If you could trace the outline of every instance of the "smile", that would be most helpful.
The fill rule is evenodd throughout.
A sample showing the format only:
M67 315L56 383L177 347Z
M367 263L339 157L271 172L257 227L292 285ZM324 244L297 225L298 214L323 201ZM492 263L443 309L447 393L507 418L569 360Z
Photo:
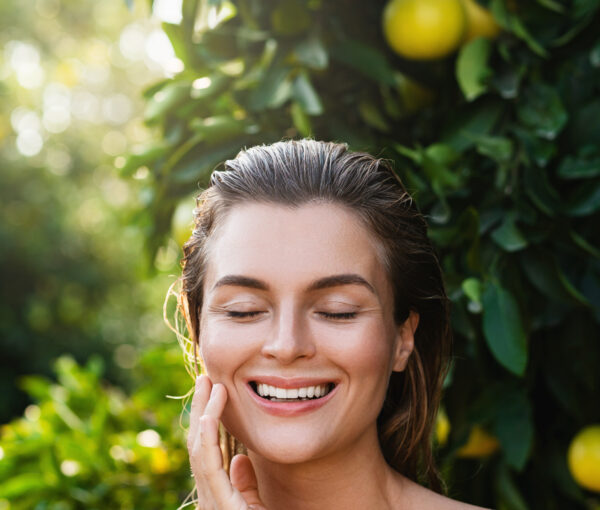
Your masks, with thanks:
M294 402L319 399L330 393L335 387L335 383L330 383L294 388L283 388L263 383L259 383L251 380L250 385L256 394L262 398L274 402Z

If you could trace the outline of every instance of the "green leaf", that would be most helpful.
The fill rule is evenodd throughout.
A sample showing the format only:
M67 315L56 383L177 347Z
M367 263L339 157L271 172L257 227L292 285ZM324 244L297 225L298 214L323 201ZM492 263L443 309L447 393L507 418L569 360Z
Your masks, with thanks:
M319 96L313 87L306 72L300 72L295 79L292 86L292 95L297 102L308 115L320 115L323 111L323 106L319 97Z
M568 119L568 115L563 105L557 90L553 87L544 83L537 83L526 90L519 101L517 109L517 116L524 125L533 129L538 136L550 140L554 140L564 127Z
M514 125L512 130L524 147L528 157L533 159L536 164L541 167L545 167L548 163L557 153L557 145L552 141L540 138L527 129Z
M507 466L501 465L498 470L498 474L495 478L495 483L498 500L504 505L500 508L507 510L529 510L529 508L512 477L512 476Z
M600 180L591 184L585 183L575 190L575 192L569 197L566 209L567 214L577 217L584 216L588 216L595 213L600 210Z
M16 474L0 485L0 498L16 498L25 494L32 493L48 487L42 476L38 473L24 473L22 474Z
M536 0L539 4L545 7L550 10L560 13L563 13L565 9L563 5L558 2L554 0Z
M176 80L167 83L160 90L156 91L152 97L147 102L144 118L147 123L152 123L158 120L158 118L173 110L172 109L190 98L191 82Z
M517 226L513 215L507 215L502 224L490 234L493 239L500 247L509 252L514 252L525 248L528 244L527 240Z
M424 152L426 156L443 165L452 165L458 161L461 155L457 152L449 145L441 143L436 143L427 147Z
M491 42L485 38L477 38L461 48L456 63L456 75L458 82L465 97L468 101L472 101L487 91L488 80L493 74L492 70L488 65L488 61L491 51Z
M551 217L555 216L563 210L563 206L560 197L554 188L550 184L547 178L545 170L533 167L526 167L524 173L524 186L527 194L531 200L542 212Z
M185 31L182 25L163 22L162 25L163 32L167 35L172 46L175 54L185 65L188 65L190 60L188 52L188 46Z
M347 39L335 45L331 48L331 54L334 59L358 71L366 77L377 82L388 85L394 85L396 82L394 71L382 53L375 49L357 40Z
M132 176L138 168L142 166L148 166L157 160L167 155L172 148L169 143L153 142L140 148L134 153L129 154L126 158L124 166L120 170L120 174L123 176Z
M600 249L596 247L589 242L583 237L574 231L570 231L570 235L575 244L588 253L594 257L600 259Z
M193 154L186 158L185 164L178 165L173 171L170 177L174 183L181 184L186 184L202 182L207 178L217 165L234 156L239 152L240 148L245 146L249 142L247 138L236 139L232 139L226 140L214 146L208 146L201 144L196 147Z
M291 114L294 125L300 134L300 135L304 137L308 137L312 135L312 130L310 118L302 108L297 102L293 102L291 106Z
M531 404L522 391L517 390L504 395L497 404L500 410L496 418L494 425L494 431L501 443L503 452L508 464L519 471L521 471L530 455L533 444L534 432Z
M577 290L564 274L560 268L554 256L538 249L529 249L521 255L520 261L524 272L527 277L536 288L549 300L554 300L567 303L589 306L589 302L581 292Z
M445 128L441 137L440 142L450 145L459 153L464 151L475 145L475 139L490 132L497 122L505 106L502 101L487 101L483 97L482 100L462 110L460 116L455 116Z
M202 136L198 139L211 144L234 137L242 133L258 129L257 126L252 126L245 120L241 120L235 119L227 115L218 115L220 116L209 117L202 119L191 119L190 128Z
M358 112L366 124L380 131L387 132L390 128L384 116L374 102L367 100L361 100L358 106Z
M476 137L475 136L477 152L494 160L499 163L505 163L510 160L513 152L513 142L509 138L497 136L480 136Z
M557 175L565 179L574 179L595 177L600 175L600 158L591 159L579 158L568 156L561 163L557 171Z
M328 64L328 54L321 40L315 35L311 35L297 45L294 52L296 57L299 62L313 69L322 70L327 68Z
M518 12L514 13L508 10L504 0L492 0L489 6L494 18L503 29L511 32L516 36L525 42L530 49L539 56L544 57L548 56L546 49L533 37L519 16Z
M528 356L527 339L517 302L509 291L498 283L490 281L486 283L482 298L483 310L483 332L489 348L496 360L509 371L518 376L523 376L526 368Z
M461 286L463 291L468 298L472 301L476 303L481 303L481 299L482 289L483 288L481 280L472 277L464 280Z
M292 83L289 77L290 70L286 67L281 67L274 64L263 76L250 95L247 105L250 110L255 111L261 111L270 108L275 108L281 106L286 100L290 98L292 91Z

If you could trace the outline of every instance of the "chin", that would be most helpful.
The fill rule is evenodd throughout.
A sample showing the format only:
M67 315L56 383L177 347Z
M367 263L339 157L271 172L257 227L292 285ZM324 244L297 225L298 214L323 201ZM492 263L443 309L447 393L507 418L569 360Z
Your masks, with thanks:
M331 441L324 438L322 433L312 433L305 427L297 427L285 425L278 427L252 428L250 432L246 429L241 430L237 427L229 428L224 421L226 427L249 451L274 463L289 464L297 464L306 462L326 455L331 446Z

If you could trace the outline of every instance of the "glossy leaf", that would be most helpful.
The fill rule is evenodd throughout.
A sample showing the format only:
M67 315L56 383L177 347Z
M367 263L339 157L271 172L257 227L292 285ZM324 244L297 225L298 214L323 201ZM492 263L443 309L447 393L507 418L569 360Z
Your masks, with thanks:
M482 296L483 312L483 330L487 344L494 357L501 365L514 374L520 376L524 374L528 358L527 337L517 302L511 293L497 282L487 282Z
M292 87L292 95L297 102L308 115L320 115L323 111L323 106L318 94L313 87L307 74L308 73L300 72L294 80Z
M492 70L488 65L488 61L492 48L491 43L488 39L482 38L478 38L463 46L460 50L456 64L456 75L458 82L465 97L468 101L472 101L478 97L486 91L488 87L487 83L489 79L493 74Z
M574 286L563 273L553 255L544 253L539 250L527 250L521 257L521 262L525 274L539 291L549 300L556 300L568 303L576 302L583 305L588 305L587 299Z
M564 179L569 179L590 178L600 176L600 158L590 159L566 157L562 162L557 171L557 174Z
M328 52L319 37L312 35L297 45L294 52L298 61L308 67L319 70L326 69L329 63Z
M499 227L494 230L491 235L495 242L506 251L511 252L517 251L525 248L528 244L527 240L516 224L513 215L508 215Z
M186 81L173 81L168 83L155 93L147 103L144 117L147 123L156 122L160 117L173 110L173 108L182 103L190 98L191 83Z
M522 391L514 391L504 395L498 405L502 412L498 413L494 425L494 431L501 443L504 456L510 466L519 471L523 469L531 453L534 437L534 428L530 402Z
M534 129L536 134L541 137L552 141L561 131L564 127L568 119L568 115L556 90L548 85L539 83L527 89L519 102L517 110L517 114L522 123L528 127Z
M394 85L396 81L394 71L382 53L366 44L354 39L348 39L334 45L331 49L332 57L338 61L352 68L361 73L364 77L386 85Z

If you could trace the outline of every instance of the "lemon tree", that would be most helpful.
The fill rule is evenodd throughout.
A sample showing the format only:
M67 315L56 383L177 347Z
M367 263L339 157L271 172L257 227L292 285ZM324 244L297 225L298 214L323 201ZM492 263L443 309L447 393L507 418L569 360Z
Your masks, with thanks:
M412 59L436 59L446 56L456 50L463 38L467 24L464 9L461 0L392 0L386 5L383 15L383 29L386 40L392 49L401 56Z
M444 388L443 407L431 435L445 478L454 497L488 508L543 510L549 508L590 509L590 493L569 474L567 452L574 435L586 424L600 422L596 401L600 378L600 242L600 98L600 47L596 28L600 23L600 5L597 0L579 0L570 7L557 1L460 0L383 0L376 2L329 0L261 0L196 2L184 0L184 22L163 25L184 68L180 73L149 88L145 93L146 121L157 137L153 149L130 156L121 169L123 177L133 176L141 165L150 169L148 203L139 216L153 250L171 241L174 212L191 191L204 187L212 170L246 146L305 136L347 142L352 149L366 150L391 160L430 223L429 234L438 251L452 303L452 321L455 344L454 369ZM429 6L434 14L425 19L416 14Z

